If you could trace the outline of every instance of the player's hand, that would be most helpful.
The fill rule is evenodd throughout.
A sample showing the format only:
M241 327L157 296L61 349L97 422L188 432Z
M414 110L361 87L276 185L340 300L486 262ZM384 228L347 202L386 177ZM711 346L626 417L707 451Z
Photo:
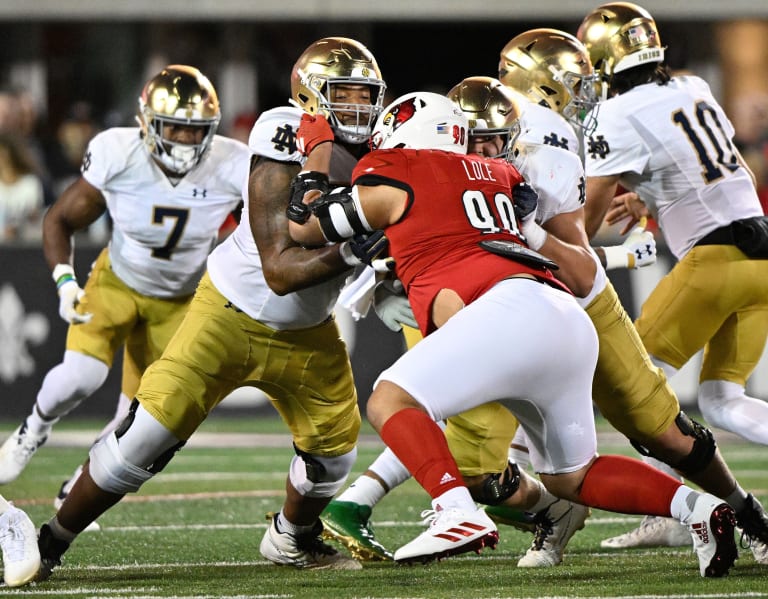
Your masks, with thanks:
M388 240L382 231L375 231L369 234L359 234L351 239L340 244L339 249L340 254L345 262L351 266L356 266L362 264L373 266L373 262L378 260L388 247Z
M395 332L402 330L402 325L419 328L407 297L404 293L402 285L399 280L385 280L377 284L374 292L373 307L380 320L391 330Z
M83 314L76 311L76 308L83 298L85 294L84 290L80 288L75 277L73 268L68 264L58 264L53 271L53 278L56 283L60 300L59 311L61 318L70 324L75 324L86 323L90 321L93 315L90 313Z
M512 196L515 214L520 221L525 222L535 217L538 201L538 195L534 188L524 182L520 182L512 190Z
M311 153L314 148L321 144L334 141L334 134L326 118L322 115L314 116L304 113L301 119L299 128L296 135L296 141L297 147L302 155L307 156Z
M605 222L609 225L613 225L627 218L627 220L620 232L621 235L627 234L635 225L641 222L641 219L651 217L650 212L647 207L635 192L625 192L614 197L611 201L605 217Z
M329 184L328 177L325 173L314 171L302 171L291 181L289 202L286 212L287 217L292 221L303 225L309 218L311 214L310 202L328 191Z
M645 230L647 223L647 217L641 217L637 225L621 245L604 247L603 251L605 255L606 269L621 268L628 268L633 269L645 267L654 264L657 259L657 254L655 238L651 232Z

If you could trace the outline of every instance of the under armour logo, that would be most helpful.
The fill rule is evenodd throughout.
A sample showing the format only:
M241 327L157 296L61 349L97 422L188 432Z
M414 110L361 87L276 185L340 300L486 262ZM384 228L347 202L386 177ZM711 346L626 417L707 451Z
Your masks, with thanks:
M193 197L198 197L199 194L202 198L207 198L207 190L205 189L199 190L195 187L193 190Z
M545 135L543 141L544 144L562 148L564 149L568 149L568 140L564 137L560 137L555 133L553 132L548 135Z
M590 136L588 145L587 152L594 159L598 157L605 158L610 152L610 148L608 143L601 134L597 136Z
M646 244L644 249L640 248L636 248L635 253L638 261L641 261L644 255L647 255L648 257L653 256L653 252L650 244Z
M92 156L90 151L87 151L84 156L83 159L81 167L81 171L84 172L88 170L91 164L92 160Z
M296 142L296 133L291 125L287 124L285 126L279 127L277 129L274 137L270 140L274 145L275 149L280 152L294 153L297 149Z

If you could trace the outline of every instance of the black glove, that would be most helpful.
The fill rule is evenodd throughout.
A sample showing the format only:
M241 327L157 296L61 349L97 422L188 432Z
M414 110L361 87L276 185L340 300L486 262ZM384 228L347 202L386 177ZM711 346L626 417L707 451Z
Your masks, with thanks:
M525 221L533 214L535 215L538 202L538 195L534 188L522 181L512 189L512 196L515 215L521 221Z
M372 261L387 250L388 246L388 239L381 230L366 234L360 234L356 235L351 239L340 244L340 253L345 262L352 267L361 264L371 265Z
M322 194L327 193L329 185L328 175L315 171L302 171L291 181L289 203L285 213L290 220L302 225L309 219L311 212L310 205L304 203L303 201L307 193L311 191L318 191Z

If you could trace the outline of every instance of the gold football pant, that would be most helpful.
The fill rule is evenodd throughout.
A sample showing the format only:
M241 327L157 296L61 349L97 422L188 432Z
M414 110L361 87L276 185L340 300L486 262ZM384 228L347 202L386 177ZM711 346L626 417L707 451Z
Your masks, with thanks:
M108 250L104 248L95 262L84 288L85 295L77 310L82 313L93 313L90 322L70 325L67 332L66 348L97 359L111 368L116 352L124 345L122 392L129 398L134 396L138 388L140 378L148 366L161 355L165 347L183 318L192 296L164 299L145 296L130 288L112 272Z
M265 392L290 429L297 448L310 454L333 458L348 453L356 446L361 421L350 363L345 345L333 319L307 329L284 331L272 329L241 312L219 293L206 273L199 285L184 320L163 354L147 371L141 382L137 397L145 409L180 439L187 440L217 404L235 388L248 385L257 387Z

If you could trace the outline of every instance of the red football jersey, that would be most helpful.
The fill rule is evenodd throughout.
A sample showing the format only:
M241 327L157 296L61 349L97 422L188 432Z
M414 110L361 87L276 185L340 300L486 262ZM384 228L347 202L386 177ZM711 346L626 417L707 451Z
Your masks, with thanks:
M528 266L514 260L491 253L478 245L481 240L499 239L525 245L513 212L512 188L523 179L519 172L506 161L434 150L391 149L374 151L361 159L353 170L352 180L355 185L387 185L408 191L408 204L401 220L385 230L389 243L390 255L395 259L397 276L403 283L422 333L426 335L435 328L430 317L431 305L437 293L444 288L453 289L467 306L499 281L517 274L528 273L559 286L550 270Z

